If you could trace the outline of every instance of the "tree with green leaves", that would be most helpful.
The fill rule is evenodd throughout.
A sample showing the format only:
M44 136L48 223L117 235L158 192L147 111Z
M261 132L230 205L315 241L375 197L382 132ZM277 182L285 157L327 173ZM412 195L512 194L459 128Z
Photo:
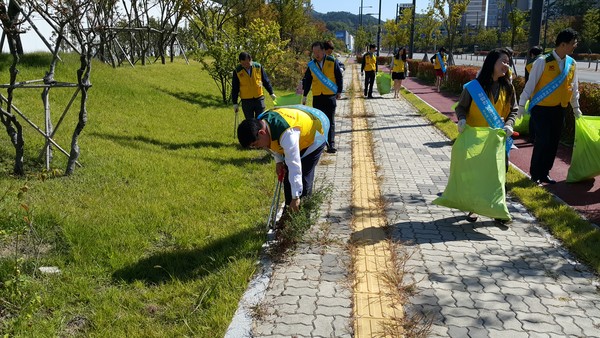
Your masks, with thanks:
M581 33L582 39L588 50L591 51L591 45L598 41L598 37L600 36L600 24L599 26L600 18L600 9L596 8L588 10L585 14L583 20L583 25Z
M445 28L448 35L447 39L448 45L447 51L449 55L448 64L452 65L454 63L452 51L453 51L455 38L456 38L457 30L460 24L462 17L466 10L470 0L433 0L433 7L436 11L436 15L441 19L442 23ZM448 13L446 10L448 7Z
M425 51L424 60L428 60L427 49L432 48L440 34L440 29L441 23L434 14L435 12L434 8L430 6L427 10L427 12L423 15L416 16L415 21L415 35L420 38L415 39L420 48L421 48Z
M355 47L355 51L357 55L362 55L362 54L365 50L366 46L368 45L371 40L368 34L363 27L360 27L357 31L355 37L354 43Z
M525 39L526 33L524 28L527 18L525 12L520 10L516 5L517 0L507 0L506 5L510 5L511 9L508 15L508 20L510 24L510 35L511 33L510 42L510 46L513 50L516 41L520 41Z

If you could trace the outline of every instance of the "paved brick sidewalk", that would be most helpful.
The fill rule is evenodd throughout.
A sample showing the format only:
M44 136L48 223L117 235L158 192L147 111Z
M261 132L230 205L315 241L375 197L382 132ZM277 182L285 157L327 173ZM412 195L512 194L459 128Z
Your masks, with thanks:
M507 227L499 227L491 219L483 218L477 223L467 223L463 212L438 206L431 203L445 187L449 170L451 147L445 137L414 113L414 108L403 100L383 99L367 101L367 112L370 108L375 116L370 121L376 145L376 160L380 161L384 181L381 193L391 202L387 217L393 221L393 240L404 242L414 253L409 263L413 270L420 294L412 299L413 306L409 307L410 312L427 313L433 320L432 337L600 337L600 297L597 279L587 268L577 263L549 234L536 224L535 220L520 204L509 200L509 209L515 221Z
M384 97L364 101L376 148L375 158L382 177L382 193L390 203L387 210L394 240L403 243L413 254L408 263L420 292L407 307L409 313L423 313L433 320L431 337L600 337L600 297L597 278L585 267L579 264L548 234L535 221L519 203L509 200L509 209L515 221L508 226L500 227L485 217L477 223L467 223L463 212L437 206L431 203L445 187L449 171L451 146L446 138L419 115L412 106L402 99L392 99L389 94ZM351 283L348 279L349 253L344 246L351 236L351 127L349 99L338 101L337 142L339 152L335 155L324 154L317 175L333 185L332 201L324 206L322 221L307 237L306 241L288 261L276 265L263 304L267 314L254 321L254 337L353 337ZM350 83L351 71L346 71L345 82Z

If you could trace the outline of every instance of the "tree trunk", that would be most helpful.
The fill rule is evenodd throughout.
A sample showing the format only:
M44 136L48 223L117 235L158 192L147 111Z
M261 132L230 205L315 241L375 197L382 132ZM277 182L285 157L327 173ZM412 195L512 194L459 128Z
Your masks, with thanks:
M79 87L82 93L78 123L72 137L70 154L65 173L65 175L71 175L73 172L78 158L80 154L80 150L78 144L78 138L87 123L87 112L86 107L88 94L87 92L91 85L89 80L91 69L91 52L85 48L83 48L80 58L80 68L77 72Z

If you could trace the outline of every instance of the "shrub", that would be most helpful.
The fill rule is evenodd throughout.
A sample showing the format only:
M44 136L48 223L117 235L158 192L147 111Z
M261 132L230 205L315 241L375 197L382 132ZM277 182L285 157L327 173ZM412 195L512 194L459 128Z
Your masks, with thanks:
M407 60L409 72L410 77L411 76L416 76L418 72L419 63L422 61L414 59L413 59L409 59Z
M480 67L468 66L449 66L447 70L447 75L446 80L444 84L444 88L454 93L458 94L462 91L463 85L475 78L478 71Z
M416 75L418 79L422 80L429 83L433 84L435 79L435 73L433 64L429 62L420 62L419 61Z

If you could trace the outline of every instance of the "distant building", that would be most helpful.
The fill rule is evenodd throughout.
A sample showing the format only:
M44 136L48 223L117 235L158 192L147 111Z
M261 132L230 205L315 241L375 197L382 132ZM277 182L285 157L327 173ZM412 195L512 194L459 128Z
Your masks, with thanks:
M487 25L487 18L488 0L471 0L467 7L465 12L463 16L461 26L464 27L468 26L471 27L483 27Z
M354 37L347 31L336 31L335 34L336 38L340 40L344 41L345 45L348 50L353 51L354 47Z
M504 32L510 25L508 19L508 15L512 10L513 8L507 0L471 0L463 16L461 23L462 27L484 27L501 28ZM516 7L522 11L527 11L531 9L532 4L532 0L516 0ZM552 2L555 0L549 0Z

